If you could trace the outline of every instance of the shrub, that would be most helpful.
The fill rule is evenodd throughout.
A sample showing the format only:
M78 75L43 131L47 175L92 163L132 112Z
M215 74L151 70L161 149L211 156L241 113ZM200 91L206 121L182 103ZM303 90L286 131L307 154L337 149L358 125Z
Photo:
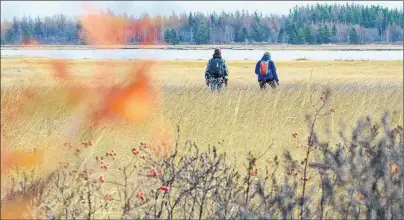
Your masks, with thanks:
M45 178L28 178L20 172L16 172L12 184L8 186L2 199L2 208L19 196L29 195L31 212L34 217L54 219L65 218L77 219L108 218L175 219L192 219L213 218L226 219L243 218L247 219L276 218L325 219L333 218L404 219L404 213L404 140L403 128L399 126L392 129L389 123L389 114L385 114L380 123L376 123L369 117L359 120L349 137L342 131L340 132L341 142L335 146L330 146L328 141L318 138L316 125L319 119L336 111L328 106L329 92L326 92L312 115L307 116L309 131L304 158L300 161L292 157L290 152L285 151L281 157L275 154L271 160L266 160L266 167L257 167L257 160L264 160L264 155L248 154L244 171L236 166L234 162L237 158L230 157L224 152L219 152L217 147L211 146L206 150L189 140L181 144L179 127L174 147L163 154L155 152L158 148L143 143L132 149L133 159L125 165L116 162L116 153L107 151L105 155L96 155L86 158L76 149L77 164L72 165L63 163L52 173Z

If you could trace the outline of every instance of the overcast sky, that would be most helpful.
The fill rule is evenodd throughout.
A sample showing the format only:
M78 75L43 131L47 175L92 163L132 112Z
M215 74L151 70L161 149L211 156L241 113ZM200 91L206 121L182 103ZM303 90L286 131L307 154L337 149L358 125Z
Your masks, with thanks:
M161 15L168 15L175 11L176 13L181 12L197 11L204 12L210 12L214 11L221 12L222 10L231 12L236 10L240 10L244 9L252 12L256 10L262 11L265 14L287 14L289 9L297 5L303 5L320 3L323 4L341 4L350 3L353 1L267 1L269 2L259 1L255 2L249 1L189 1L185 2L177 1L135 1L131 2L127 1L94 1L90 2L70 1L1 1L1 19L12 19L14 16L21 17L25 15L29 15L33 17L40 16L40 17L62 13L69 16L78 16L84 12L84 6L86 3L97 9L111 9L118 14L126 12L128 14L139 15L145 13L152 15L160 14ZM358 1L357 4L371 5L378 4L391 9L396 8L403 10L403 1Z

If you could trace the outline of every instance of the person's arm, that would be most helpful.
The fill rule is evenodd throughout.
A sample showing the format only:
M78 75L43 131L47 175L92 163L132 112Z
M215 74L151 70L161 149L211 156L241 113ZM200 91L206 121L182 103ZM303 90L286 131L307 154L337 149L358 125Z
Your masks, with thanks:
M207 79L209 75L209 71L210 63L211 60L209 60L207 66L206 70L205 71L205 79Z
M258 75L259 73L259 66L260 62L259 60L256 64L255 70L255 74Z
M224 58L223 61L223 67L225 75L226 76L228 76L229 72L229 71L226 64Z
M275 63L272 61L272 67L271 65L272 69L271 71L273 72L275 81L278 83L279 83L278 75L277 75Z

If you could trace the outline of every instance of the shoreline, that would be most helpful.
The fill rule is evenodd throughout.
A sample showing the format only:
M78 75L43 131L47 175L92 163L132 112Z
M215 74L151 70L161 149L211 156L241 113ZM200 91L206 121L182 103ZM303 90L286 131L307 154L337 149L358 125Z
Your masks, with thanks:
M192 59L194 60L187 59L183 59L161 60L139 59L99 59L79 58L75 59L65 58L61 58L60 60L70 61L74 62L79 61L88 61L93 62L91 61L104 62L133 62L131 61L138 62L146 61L161 62L199 62L206 63L206 60L200 59ZM276 61L277 63L282 62L282 63L295 62L307 63L314 62L370 62L403 62L403 60L393 60L395 59L387 60L380 60L358 59L345 59L323 60L317 60L313 59L299 58L300 59L288 60L280 60ZM14 55L10 56L1 56L1 60L14 60L18 59L19 60L26 59L31 60L29 59L48 60L53 60L52 58L40 56L23 56ZM228 60L225 62L239 62L243 63L256 62L255 60Z
M337 44L317 45L294 45L278 44L272 45L266 44L264 45L125 45L121 46L115 45L99 46L95 47L90 45L1 45L1 50L22 50L26 49L37 50L61 50L65 49L70 50L85 50L108 49L151 49L174 50L212 50L218 47L222 49L231 50L292 50L315 51L403 51L403 45L395 45L391 44L387 45L376 44L362 45L341 45Z
M280 63L307 63L305 64L314 63L325 63L329 62L330 63L335 62L350 63L361 62L384 63L393 62L391 63L398 62L404 62L401 60L357 60L347 59L325 60L298 59L293 60L280 60L275 62ZM84 59L72 59L62 58L62 60L74 63L75 62L108 62L117 63L136 62L151 61L146 59ZM40 60L45 62L53 60L52 58L43 57L39 56L16 56L2 56L0 59L6 61L10 61L23 60L27 61L36 60L36 61ZM197 59L193 60L183 59L176 59L172 60L153 60L154 62L167 63L201 63L205 64L206 60ZM256 60L228 60L228 62L235 63L256 63Z

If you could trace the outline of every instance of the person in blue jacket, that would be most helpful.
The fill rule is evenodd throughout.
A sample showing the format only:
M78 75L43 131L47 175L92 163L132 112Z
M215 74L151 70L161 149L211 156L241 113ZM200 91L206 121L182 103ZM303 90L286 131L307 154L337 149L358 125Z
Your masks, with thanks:
M259 85L261 89L265 89L267 82L272 88L276 88L275 82L278 86L279 85L279 81L276 70L275 64L271 59L271 55L269 52L265 52L263 57L257 63L255 69L255 74L257 74L258 78Z

